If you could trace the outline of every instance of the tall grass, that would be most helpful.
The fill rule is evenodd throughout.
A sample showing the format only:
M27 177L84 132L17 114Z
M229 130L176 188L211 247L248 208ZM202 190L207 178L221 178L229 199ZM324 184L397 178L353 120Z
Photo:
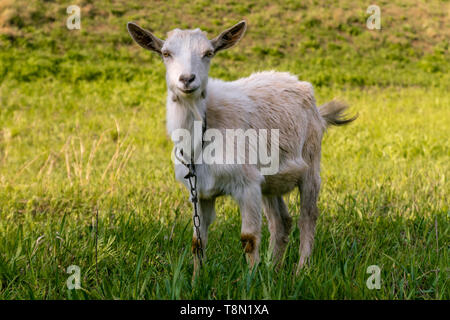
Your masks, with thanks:
M233 1L174 1L171 6L101 1L95 4L79 1L83 11L81 32L64 29L65 4L49 1L47 9L32 1L31 12L17 12L15 20L4 15L0 20L0 109L0 299L410 299L448 299L449 193L449 151L448 37L441 11L449 5L436 1L411 4L401 0L381 4L384 30L376 34L365 29L365 3L346 1L331 9L323 2L241 3ZM315 246L310 264L296 277L294 270L298 261L299 231L294 227L281 270L274 270L268 258L268 230L264 221L260 264L256 270L248 270L239 241L240 215L237 207L228 197L218 200L218 218L211 226L205 267L196 281L191 282L192 266L190 248L192 234L191 209L187 191L175 180L170 158L171 144L165 133L165 90L163 65L158 58L134 46L125 31L125 21L135 20L161 34L175 27L204 27L211 35L244 16L251 25L241 45L216 57L210 73L231 80L261 69L289 71L314 84L318 105L336 97L346 100L360 116L350 127L330 129L323 142L322 171L323 183L319 203L320 214ZM368 265L381 267L381 290L369 290L366 285ZM81 267L81 290L68 290L66 284L70 264ZM286 197L292 216L299 218L299 195L295 192Z

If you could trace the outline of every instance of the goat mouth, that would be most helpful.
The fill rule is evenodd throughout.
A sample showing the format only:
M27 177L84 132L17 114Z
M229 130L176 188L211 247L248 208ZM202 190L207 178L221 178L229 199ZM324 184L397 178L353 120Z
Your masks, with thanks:
M197 88L187 89L183 89L179 88L180 91L186 94L190 94L196 91L199 87L195 87Z

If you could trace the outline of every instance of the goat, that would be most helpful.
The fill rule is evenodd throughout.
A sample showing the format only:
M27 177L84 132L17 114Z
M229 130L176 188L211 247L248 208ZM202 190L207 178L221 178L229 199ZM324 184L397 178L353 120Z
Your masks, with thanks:
M297 187L301 197L301 210L298 224L300 231L300 254L297 273L311 255L318 212L317 203L321 181L320 176L321 141L325 129L331 125L344 125L357 118L344 118L343 114L347 107L343 102L331 101L317 109L312 85L288 73L271 71L255 73L248 77L229 82L208 77L211 59L220 51L234 46L244 35L247 25L246 21L241 21L210 41L201 29L189 30L176 29L168 33L165 42L150 32L131 22L127 25L130 35L141 47L158 53L162 58L166 68L167 96L167 130L170 136L176 130L182 128L194 132L194 120L206 122L208 127L224 132L228 129L279 129L279 168L277 174L265 175L261 173L261 164L196 164L199 198L200 234L204 249L207 243L208 229L215 217L215 199L222 195L230 195L236 200L240 208L242 218L241 233L241 242L251 268L259 263L259 247L261 238L262 208L266 216L270 232L270 248L275 265L278 265L284 253L293 221L281 196ZM185 177L188 171L182 164L175 164L175 177L188 187ZM200 261L196 254L198 244L194 228L193 242L194 264L194 276L199 271Z

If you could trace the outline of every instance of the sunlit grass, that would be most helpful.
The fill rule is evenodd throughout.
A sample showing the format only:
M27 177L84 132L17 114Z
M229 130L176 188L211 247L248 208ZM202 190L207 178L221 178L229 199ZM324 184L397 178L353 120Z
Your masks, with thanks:
M448 89L448 43L421 33L420 26L413 25L398 33L372 35L358 25L365 17L353 4L346 3L348 16L325 20L335 12L324 11L323 4L306 3L303 8L294 1L256 6L224 1L198 1L188 6L178 0L170 10L138 6L132 1L127 8L116 2L93 8L85 14L84 29L70 38L64 28L57 28L42 15L37 15L43 25L29 26L28 35L1 36L0 68L0 299L372 299L448 299L449 193L449 174L450 97ZM267 258L268 230L264 224L260 266L253 272L248 270L239 241L240 215L237 206L228 198L219 199L217 206L218 217L210 229L206 266L195 283L191 282L192 268L190 248L192 232L191 209L187 191L175 181L170 154L172 146L165 132L165 90L163 65L157 57L134 46L126 33L125 21L143 19L148 13L148 25L163 28L174 28L180 24L208 26L213 34L242 15L249 20L248 42L218 56L212 66L211 75L232 80L262 69L289 71L314 84L318 105L337 97L347 101L360 118L348 127L330 129L323 142L322 180L316 241L310 264L295 278L294 273L298 261L299 231L294 227L281 271L274 271ZM381 290L370 290L366 287L367 269L371 264L381 267ZM71 264L81 267L81 290L67 290L67 270ZM286 197L293 217L299 216L298 193ZM428 22L438 11L433 3L424 19ZM65 17L65 11L52 2L50 11ZM282 12L285 18L267 23L269 16ZM407 40L415 31L419 40L412 47ZM111 33L103 33L99 22L110 27ZM187 16L184 22L175 17L181 10ZM386 26L398 27L397 22L387 19ZM95 226L96 211L99 215L97 237Z

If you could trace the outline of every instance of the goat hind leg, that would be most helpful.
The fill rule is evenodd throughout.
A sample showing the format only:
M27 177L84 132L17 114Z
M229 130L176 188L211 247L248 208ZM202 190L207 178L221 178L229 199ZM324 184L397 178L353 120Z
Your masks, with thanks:
M276 265L281 261L287 245L292 224L292 219L289 214L286 206L281 196L272 196L274 197L264 196L263 199L263 205L265 214L268 221L270 234L270 249L272 252L273 263Z
M297 269L297 274L310 256L312 251L314 241L316 221L319 213L318 210L317 203L320 187L320 172L312 168L306 172L299 186L301 198L301 210L298 224L300 231L300 246L299 250L300 256L299 263Z

